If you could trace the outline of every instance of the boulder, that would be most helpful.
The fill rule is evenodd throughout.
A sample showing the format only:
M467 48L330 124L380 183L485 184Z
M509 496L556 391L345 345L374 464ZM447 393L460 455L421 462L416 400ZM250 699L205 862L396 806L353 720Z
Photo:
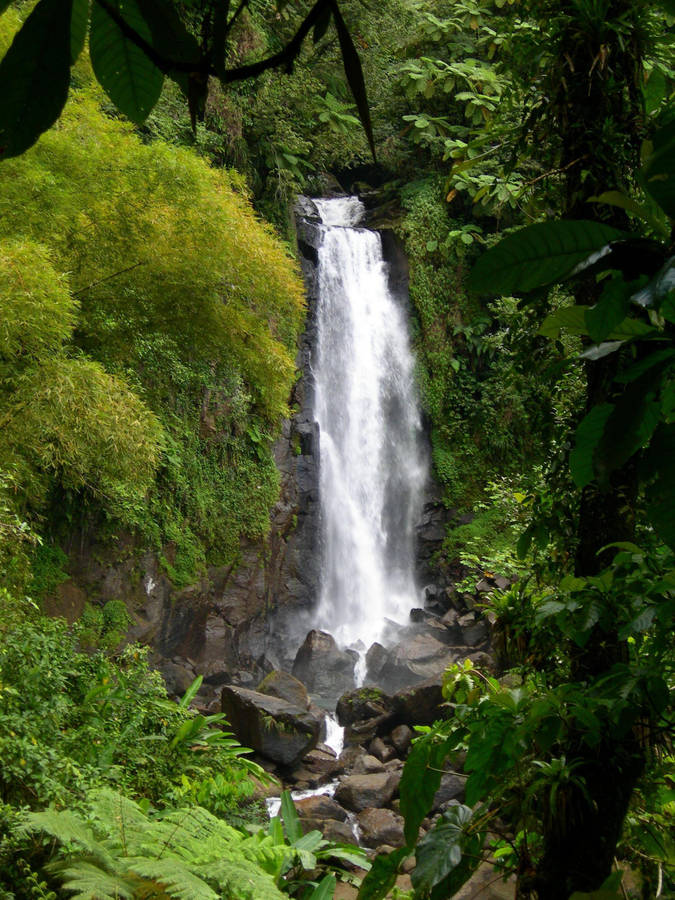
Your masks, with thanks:
M281 699L244 688L229 685L222 688L221 705L234 734L243 745L253 748L262 756L283 766L292 766L317 745L323 721L311 712Z
M344 748L338 758L338 771L343 772L348 772L352 770L359 758L366 754L366 748L360 745L354 744Z
M310 699L303 683L288 673L280 670L276 670L269 673L258 686L257 691L263 694L276 697L301 708L310 709Z
M303 767L312 773L326 780L337 771L339 765L334 751L328 748L324 751L321 747L326 745L322 745L310 751L303 759Z
M381 644L376 642L371 645L366 655L367 681L377 681L388 656L387 649Z
M352 775L344 777L335 792L335 798L341 805L350 810L358 812L371 807L384 807L391 801L397 789L400 778L395 774L381 773L361 775Z
M403 846L405 842L403 829L404 821L402 817L390 809L368 808L361 811L356 818L361 834L362 841L367 847L375 848L385 844L395 847Z
M332 798L325 795L317 795L294 801L299 818L323 819L327 820L331 819L343 822L347 820L349 814Z
M405 724L402 724L393 729L391 733L391 741L399 756L405 757L409 751L413 736L413 730Z
M171 661L167 661L160 664L158 668L166 684L167 693L174 696L183 696L191 685L196 677L194 670L185 665Z
M367 774L380 773L385 771L385 766L379 759L369 754L366 754L358 756L351 769L352 774Z
M441 778L441 783L432 803L432 812L436 812L441 810L447 806L451 801L463 801L465 793L465 787L466 779L460 777L452 774L444 774Z
M453 649L429 634L417 634L411 639L406 639L395 645L389 652L378 679L379 683L402 688L435 677L439 679L447 667L458 656Z
M362 687L343 694L337 702L336 713L339 724L344 727L354 723L375 718L391 713L393 709L392 699L380 689L376 687Z
M399 691L393 696L397 719L407 725L430 725L443 715L442 705L444 701L442 694L440 679L432 679Z
M320 831L324 839L335 843L346 844L356 844L356 839L352 827L348 822L342 822L333 819L329 820L320 820L313 822L313 828L309 828L305 829L305 823L309 823L313 820L301 820L304 832L315 829Z
M297 652L292 670L292 675L301 680L310 692L327 699L336 698L346 690L353 688L355 684L354 671L357 655L353 652L340 650L332 636L325 632L313 630L307 634L304 642Z
M396 757L396 752L394 748L386 743L380 738L376 737L370 742L369 749L370 754L378 759L383 763L386 763Z
M511 877L506 882L497 875L493 866L489 863L482 863L472 876L454 896L454 900L493 900L514 900L515 894L515 878Z

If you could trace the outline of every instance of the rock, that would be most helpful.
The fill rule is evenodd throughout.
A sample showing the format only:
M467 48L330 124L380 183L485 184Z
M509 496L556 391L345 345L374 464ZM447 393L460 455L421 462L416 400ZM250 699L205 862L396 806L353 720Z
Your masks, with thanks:
M338 758L338 767L337 771L342 772L348 772L352 770L359 758L366 754L365 747L355 744L350 746L345 747Z
M347 820L349 814L333 798L323 795L318 795L294 801L299 818L327 819L332 819L343 822Z
M161 664L158 668L166 684L167 693L171 695L178 696L183 696L195 679L195 675L194 670L185 666L172 661L168 661Z
M336 713L339 724L343 726L351 725L356 722L367 720L391 713L393 706L392 699L380 689L375 687L364 687L347 692L339 698L336 708Z
M430 725L442 716L442 705L444 701L442 694L440 679L431 679L420 684L398 691L393 697L396 717L402 722L409 725Z
M476 586L476 591L479 593L488 593L494 591L494 586L491 582L484 578L480 580Z
M492 900L513 900L515 893L515 878L511 878L506 882L499 878L495 871L493 866L488 863L483 863L457 893L453 894L453 900Z
M251 747L265 757L284 766L291 766L297 763L304 755L315 747L319 739L322 721L309 711L279 698L230 685L223 688L221 696L222 708L237 739L245 746Z
M336 698L345 691L354 687L354 670L356 659L356 654L340 650L332 636L325 632L313 630L307 634L304 642L298 651L293 664L292 674L303 682L309 691L327 699Z
M462 641L468 646L473 647L487 642L489 635L489 629L486 622L482 620L469 627L464 629L462 633Z
M276 670L269 673L258 686L257 692L276 697L301 708L310 709L310 700L306 688L297 678L283 671Z
M453 800L458 801L463 801L465 792L465 787L466 779L464 779L452 774L444 774L441 778L441 784L433 799L432 810L434 812L441 810Z
M324 839L337 843L343 843L353 844L357 842L352 828L348 822L341 822L334 820L322 821L320 828L316 829L322 832Z
M400 688L435 677L440 677L447 667L457 657L453 650L440 641L428 634L417 634L411 639L403 640L391 649L378 679L379 683Z
M363 844L372 848L385 844L395 847L403 846L405 842L403 829L404 821L401 816L389 809L368 808L361 811L356 818L361 833Z
M369 744L369 752L383 763L388 762L396 756L396 752L394 747L387 745L381 738L377 737Z
M347 809L358 812L371 807L385 807L395 794L400 779L395 774L381 773L379 774L355 775L346 776L338 786L335 793L336 800Z
M404 724L402 724L393 729L391 733L391 738L392 744L400 756L404 757L410 748L413 736L413 732L411 728Z
M493 580L497 588L502 591L506 590L510 587L511 583L510 579L503 576L495 576Z
M328 747L327 751L320 749L324 745L320 745L311 751L303 758L303 767L312 773L321 777L322 780L326 780L337 771L339 765L335 753Z
M351 769L352 774L371 774L385 771L385 766L379 759L369 754L367 754L358 756Z
M375 642L371 646L367 652L366 656L367 676L367 680L372 681L376 681L379 677L383 667L389 654L382 644Z

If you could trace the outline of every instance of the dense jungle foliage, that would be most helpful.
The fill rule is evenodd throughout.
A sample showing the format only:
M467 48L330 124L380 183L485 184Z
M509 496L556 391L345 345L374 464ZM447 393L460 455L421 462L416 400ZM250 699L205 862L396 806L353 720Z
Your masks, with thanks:
M0 3L0 49L4 54L22 20L31 29L0 62L0 83L18 85L0 98L0 122L24 123L3 137L0 357L0 715L3 725L0 779L0 897L53 897L65 885L79 897L242 897L286 893L329 898L336 883L325 861L350 851L326 847L318 834L304 845L288 800L283 819L248 834L240 826L256 816L251 777L263 777L214 717L197 716L169 700L139 647L120 648L127 612L114 604L90 609L74 627L44 617L38 605L67 575L72 539L87 534L112 547L122 534L158 553L174 584L189 584L210 565L236 564L241 537L263 537L279 483L270 450L294 382L294 344L304 316L293 252L292 198L341 187L361 192L377 225L395 230L409 259L411 306L421 394L430 429L434 466L449 507L474 518L449 530L440 563L469 580L493 571L520 578L490 600L503 679L465 663L445 673L448 718L418 735L400 786L407 847L377 859L360 892L364 900L390 895L397 872L413 852L415 897L451 898L483 858L517 879L518 898L627 898L623 868L641 875L632 897L675 897L673 712L675 576L673 224L675 217L675 8L671 0L385 0L374 7L358 3L190 3L170 6L148 1L91 4L90 61L84 55L87 3ZM451 808L419 844L416 838L444 770L464 759L467 804ZM21 112L36 96L50 98L28 115Z

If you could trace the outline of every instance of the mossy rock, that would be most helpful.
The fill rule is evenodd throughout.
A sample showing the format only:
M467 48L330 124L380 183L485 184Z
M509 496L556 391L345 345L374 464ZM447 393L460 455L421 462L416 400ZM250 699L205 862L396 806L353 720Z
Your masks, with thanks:
M391 713L393 709L393 701L384 691L375 687L362 687L346 693L340 698L337 704L336 711L339 723L344 726L350 725L355 722L364 721Z

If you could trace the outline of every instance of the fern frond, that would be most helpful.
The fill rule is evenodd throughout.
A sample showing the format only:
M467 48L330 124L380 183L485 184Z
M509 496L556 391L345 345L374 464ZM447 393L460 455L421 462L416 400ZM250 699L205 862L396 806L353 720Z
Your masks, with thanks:
M135 894L133 882L128 879L125 874L107 872L95 865L85 861L79 861L69 865L61 873L64 879L63 888L74 893L72 900L134 900Z
M165 858L157 859L138 858L126 860L129 871L144 879L148 879L160 886L167 895L178 900L220 900L219 895L212 890L206 882L192 872L184 863L179 860Z
M224 896L232 900L288 900L287 895L282 893L276 885L272 876L264 873L254 864L227 859L223 859L200 868L202 875L210 882L216 884Z
M113 858L104 845L97 840L93 832L80 817L69 811L59 811L51 808L38 812L33 812L26 814L24 821L17 830L18 834L32 834L38 832L44 832L63 845L74 844L82 848L88 856L92 857L104 867L109 868L113 866Z

